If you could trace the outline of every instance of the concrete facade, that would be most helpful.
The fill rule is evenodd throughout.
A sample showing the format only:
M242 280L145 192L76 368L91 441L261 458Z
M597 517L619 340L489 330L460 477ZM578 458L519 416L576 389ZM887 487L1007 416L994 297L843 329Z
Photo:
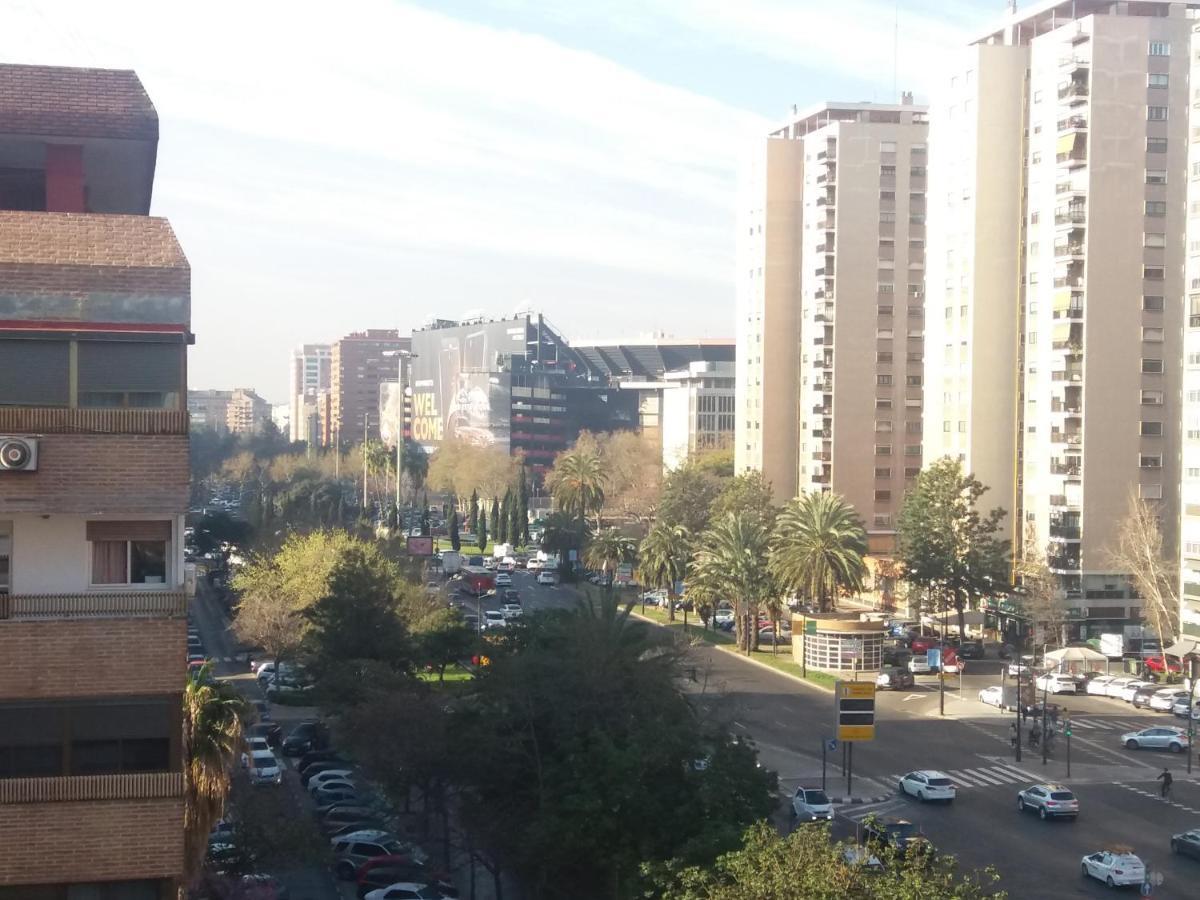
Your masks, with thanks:
M395 329L369 329L348 335L331 345L331 427L334 443L343 446L360 443L364 440L379 440L379 400L381 383L398 381L400 369L399 352L411 351L411 337L401 337Z
M331 386L332 347L328 344L303 344L296 347L293 351L289 369L290 440L317 443L318 396L321 391L328 391Z
M730 448L734 439L735 407L735 362L693 362L688 369L665 373L661 397L661 431L664 470L670 470L685 462L693 454Z

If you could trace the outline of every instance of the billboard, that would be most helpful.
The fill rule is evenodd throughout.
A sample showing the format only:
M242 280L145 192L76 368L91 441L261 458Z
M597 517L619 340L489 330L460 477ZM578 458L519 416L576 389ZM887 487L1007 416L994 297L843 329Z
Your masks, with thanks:
M426 536L408 536L406 546L409 555L420 556L432 556L433 552L433 538Z
M430 329L413 333L412 410L412 439L432 452L443 440L456 438L475 445L509 449L511 412L511 379L509 373L500 371L500 358L526 352L527 322L521 319Z
M381 441L389 448L395 448L398 433L402 432L402 426L404 411L404 401L402 385L399 381L392 382L386 381L379 384L379 420Z

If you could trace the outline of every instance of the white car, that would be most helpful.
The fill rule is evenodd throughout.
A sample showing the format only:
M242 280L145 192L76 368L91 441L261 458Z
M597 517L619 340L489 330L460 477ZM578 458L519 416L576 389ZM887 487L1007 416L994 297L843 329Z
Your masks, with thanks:
M1104 882L1111 887L1121 885L1139 885L1143 883L1146 872L1144 864L1140 858L1123 848L1115 848L1111 850L1104 850L1083 857L1081 861L1082 875L1092 877Z
M1002 708L1004 695L1003 687L1000 685L992 685L979 691L978 698L980 702Z
M520 603L506 603L501 606L499 611L505 619L519 618L524 614Z
M495 587L512 587L512 576L508 572L500 571L495 576L494 581Z
M1185 696L1183 699L1175 701L1172 708L1172 713L1177 717L1187 719L1189 716L1189 699ZM1200 702L1196 702L1191 711L1191 719L1200 719Z
M529 558L526 563L526 571L538 571L542 569L543 565L543 561L535 558Z
M792 800L792 806L793 814L801 821L833 821L833 806L825 792L821 789L801 786L797 788Z
M278 760L273 753L269 750L256 750L249 754L248 774L252 784L280 784L282 779L282 769Z
M1152 709L1169 712L1173 710L1176 701L1183 700L1186 705L1189 696L1188 692L1175 688L1164 688L1150 697L1149 705Z
M928 674L933 671L929 663L928 656L925 654L913 655L909 662L908 667L910 672L914 674Z
M1120 692L1120 697L1127 702L1131 702L1136 692L1143 687L1152 686L1151 682L1135 679L1124 686Z
M1126 686L1131 682L1139 680L1130 676L1118 676L1108 683L1104 689L1104 696L1121 698Z
M1010 677L1018 677L1022 675L1028 675L1039 671L1041 665L1037 659L1029 654L1018 658L1009 663L1007 668L1007 672Z
M641 597L641 601L649 605L665 606L668 601L668 592L662 589L658 589L644 592Z
M732 608L724 607L716 610L713 616L713 624L718 625L728 623L734 621L735 616L735 612Z
M554 572L550 570L543 570L538 573L536 581L540 585L548 585L553 586L558 582Z
M946 774L935 770L918 770L904 775L899 782L900 792L916 797L922 801L940 800L950 802L956 798L956 789L951 780Z
M446 896L434 886L419 883L401 882L370 891L364 895L365 900L443 900Z
M1090 679L1087 683L1086 688L1086 693L1093 695L1106 695L1108 685L1115 680L1117 676L1107 675L1101 675Z
M1034 680L1037 690L1055 694L1064 693L1076 693L1078 689L1078 682L1073 675L1062 673L1047 673Z
M265 737L250 737L246 739L247 752L242 754L242 760L243 766L247 766L249 761L249 754L258 751L270 751L270 747Z
M1166 749L1177 754L1188 748L1188 738L1186 732L1179 728L1167 726L1159 726L1122 734L1121 743L1130 750L1144 749Z
M484 612L483 630L497 630L504 629L507 625L507 619L501 610L489 610Z

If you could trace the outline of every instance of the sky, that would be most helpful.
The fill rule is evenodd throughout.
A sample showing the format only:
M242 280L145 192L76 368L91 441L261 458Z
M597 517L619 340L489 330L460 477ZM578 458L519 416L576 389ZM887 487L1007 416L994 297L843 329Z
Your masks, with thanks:
M640 336L733 337L735 182L746 150L791 110L830 99L893 102L897 90L914 90L920 103L937 85L944 54L997 21L1003 2L908 0L448 0L442 2L266 0L0 0L0 62L136 69L158 111L161 131L152 214L169 217L192 266L193 347L189 379L191 388L253 387L274 403L285 402L290 348L367 328L398 328L405 334L432 317L455 318L470 312L498 316L530 304L570 340Z

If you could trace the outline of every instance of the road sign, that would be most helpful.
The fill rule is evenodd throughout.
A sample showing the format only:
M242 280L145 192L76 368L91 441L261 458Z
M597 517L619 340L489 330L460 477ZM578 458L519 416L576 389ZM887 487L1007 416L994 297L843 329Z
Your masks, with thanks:
M872 682L855 682L837 681L835 689L835 699L837 715L837 738L841 741L866 741L873 740L875 736L875 699L876 685Z
M827 738L825 741L827 752L836 752L838 742L836 738Z

